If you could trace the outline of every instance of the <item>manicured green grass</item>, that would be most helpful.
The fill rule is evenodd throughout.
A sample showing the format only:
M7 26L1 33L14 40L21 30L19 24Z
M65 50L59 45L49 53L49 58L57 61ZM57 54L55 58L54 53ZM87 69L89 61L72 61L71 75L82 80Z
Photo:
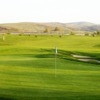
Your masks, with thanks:
M11 35L7 35L5 41L3 41L1 37L0 42L0 100L99 100L100 98L100 65L99 63L89 62L83 62L79 61L72 56L72 54L76 54L89 56L94 58L100 60L100 37L75 36L64 36L61 38L58 36L23 36ZM57 64L56 68L56 76L55 74L55 54L54 49L56 45L58 48L57 62L56 63Z

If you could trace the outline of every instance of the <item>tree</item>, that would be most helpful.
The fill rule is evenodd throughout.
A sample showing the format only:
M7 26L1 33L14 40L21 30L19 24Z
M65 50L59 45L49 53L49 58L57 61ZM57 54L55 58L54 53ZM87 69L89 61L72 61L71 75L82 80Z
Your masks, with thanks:
M100 35L100 31L97 31L96 34L99 35Z
M23 36L25 34L23 33L19 33L19 36Z
M89 33L85 33L85 36L89 36Z
M63 34L63 30L65 30L61 27L55 27L54 31L59 34L60 38Z
M47 27L44 31L44 33L50 33L50 29L48 28Z
M54 31L61 31L61 28L59 27L55 27Z
M93 32L92 35L94 37L97 35L96 32Z
M71 32L70 35L75 35L75 33L73 32Z
M5 34L9 35L12 33L8 32Z

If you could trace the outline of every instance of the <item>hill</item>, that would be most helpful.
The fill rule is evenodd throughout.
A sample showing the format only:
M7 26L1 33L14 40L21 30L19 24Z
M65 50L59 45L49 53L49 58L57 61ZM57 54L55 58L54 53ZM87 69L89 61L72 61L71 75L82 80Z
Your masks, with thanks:
M66 24L67 28L69 25L69 27L73 27L77 29L77 30L84 31L99 31L100 29L100 25L88 22L76 22L72 23L68 23Z
M77 31L91 31L89 32L95 31L99 31L100 29L100 25L92 23L86 22L80 22L66 23L60 23L56 22L46 23L41 23L27 22L22 22L20 23L12 23L0 24L0 33L5 32L12 32L16 33L20 32L29 33L35 33L42 32L42 33L46 30L44 29L49 29L50 31L54 31L56 27L57 27L62 30L66 32Z

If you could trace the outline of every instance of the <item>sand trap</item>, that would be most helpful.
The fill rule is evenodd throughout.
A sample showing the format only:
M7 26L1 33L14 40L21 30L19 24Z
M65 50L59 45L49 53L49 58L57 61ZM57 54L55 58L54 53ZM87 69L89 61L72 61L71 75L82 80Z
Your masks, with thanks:
M92 60L90 59L78 59L78 60L87 62Z
M88 56L86 56L76 55L72 54L73 57L78 58L85 58L83 59L88 58L92 58Z
M99 60L95 60L95 59L89 56L84 56L71 54L74 58L77 58L77 60L85 62L93 62L100 63L100 61Z

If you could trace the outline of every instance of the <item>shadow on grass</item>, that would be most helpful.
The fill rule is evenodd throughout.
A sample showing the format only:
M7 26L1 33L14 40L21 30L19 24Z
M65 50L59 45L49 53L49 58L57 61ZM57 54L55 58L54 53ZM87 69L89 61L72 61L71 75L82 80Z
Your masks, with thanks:
M60 91L62 92L54 91L48 91L48 90L46 91L42 90L37 90L39 89L31 91L31 90L32 89L23 91L23 89L20 91L21 90L16 91L19 93L16 94L18 95L13 98L13 92L12 95L8 96L10 95L6 96L2 95L0 96L0 100L100 100L100 95L88 94L89 93L79 92L69 92L65 91L67 92ZM22 94L20 93L22 90L24 94L20 95Z
M8 96L9 97L5 96L0 96L0 100L18 100L13 98L12 98Z
M75 51L77 52L73 51L75 52L70 51L60 50L58 50L57 58L71 61L80 62L88 63L95 64L100 64L96 62L88 62L80 61L76 58L71 55L73 54L78 55L87 56L91 57L96 60L100 60L100 53L89 53L79 52ZM44 49L44 52L48 52L50 54L39 54L34 56L37 58L54 58L55 56L55 51L56 50L52 49L47 50L49 49Z
M5 65L20 66L31 66L36 65L41 66L41 65L45 60L46 58L48 64L50 60L49 59L49 58L53 59L51 58L55 58L55 50L53 49L39 49L39 54L16 54L12 55L14 54L8 55L7 55L9 58L9 60L6 60L2 61L1 59L0 64L1 65ZM100 53L88 53L78 52L74 52L62 50L58 50L57 58L60 59L74 62L78 62L87 63L94 64L98 65L98 63L94 62L86 62L80 61L76 58L71 55L73 54L78 55L89 56L94 58L95 59L100 60ZM25 58L39 58L37 59L30 59L28 60L26 59L27 60L16 60L16 57L18 59L19 57L19 59L22 57L23 59ZM14 56L15 58L15 60L11 60L13 59L10 60L11 57L13 58ZM44 66L46 66L45 63ZM41 54L40 52L41 50ZM42 59L43 58L45 59Z

